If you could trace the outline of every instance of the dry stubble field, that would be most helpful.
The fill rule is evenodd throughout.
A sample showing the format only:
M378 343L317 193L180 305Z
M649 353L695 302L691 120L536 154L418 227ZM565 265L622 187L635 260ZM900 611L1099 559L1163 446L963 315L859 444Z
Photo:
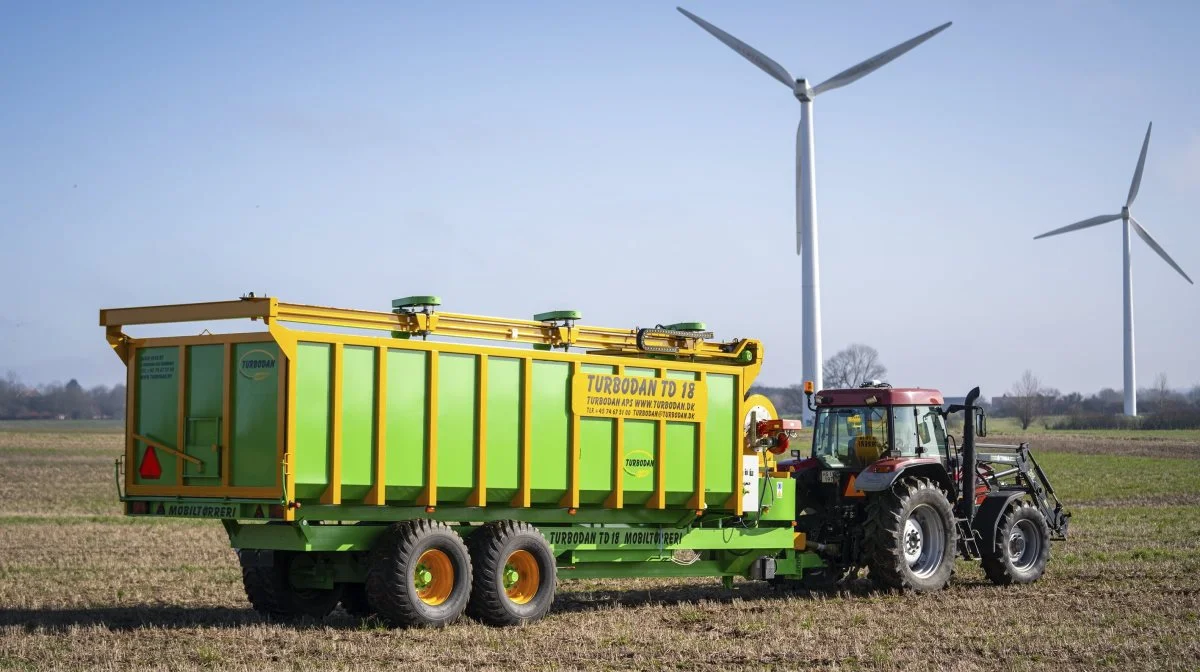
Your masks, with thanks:
M961 562L952 586L940 595L878 595L861 581L835 597L782 592L740 581L731 594L709 580L580 581L563 583L552 616L526 628L494 629L467 621L440 631L395 631L337 612L321 624L267 624L250 611L243 595L236 560L218 523L198 521L131 522L119 516L111 465L121 446L121 434L78 427L67 433L0 424L0 670L83 669L422 669L723 668L958 669L1199 669L1200 658L1200 443L1192 437L1137 440L1104 437L1038 436L1039 456L1074 514L1071 540L1055 547L1046 579L1031 587L995 588L971 565Z

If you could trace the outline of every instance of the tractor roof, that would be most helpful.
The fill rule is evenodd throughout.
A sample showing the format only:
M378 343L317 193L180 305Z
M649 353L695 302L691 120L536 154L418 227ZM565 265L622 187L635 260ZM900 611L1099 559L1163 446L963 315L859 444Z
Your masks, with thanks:
M885 388L872 387L868 388L840 389L821 390L816 396L816 404L823 406L901 405L943 405L945 399L939 390L924 388ZM869 405L867 399L874 397Z

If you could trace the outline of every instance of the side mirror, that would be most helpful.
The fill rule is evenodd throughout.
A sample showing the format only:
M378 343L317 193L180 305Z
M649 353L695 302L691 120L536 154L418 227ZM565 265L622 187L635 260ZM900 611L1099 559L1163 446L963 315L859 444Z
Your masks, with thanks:
M976 418L976 435L980 437L986 437L987 433L986 413L980 408L975 408Z

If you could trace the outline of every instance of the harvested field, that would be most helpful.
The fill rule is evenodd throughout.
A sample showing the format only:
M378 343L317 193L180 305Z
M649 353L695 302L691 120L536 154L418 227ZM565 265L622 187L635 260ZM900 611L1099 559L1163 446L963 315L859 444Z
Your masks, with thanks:
M1198 442L1037 436L1031 443L1074 514L1071 541L1056 545L1047 577L1037 585L1002 589L991 586L975 566L962 562L949 590L932 596L874 594L863 580L837 596L808 596L741 581L730 594L712 580L575 581L562 584L553 614L534 626L496 630L468 621L440 631L394 631L338 612L322 623L285 625L263 622L246 605L234 556L219 524L201 521L131 521L118 515L112 470L121 434L10 430L0 430L0 669L314 669L634 669L826 668L831 669L1196 669L1200 664L1200 481Z

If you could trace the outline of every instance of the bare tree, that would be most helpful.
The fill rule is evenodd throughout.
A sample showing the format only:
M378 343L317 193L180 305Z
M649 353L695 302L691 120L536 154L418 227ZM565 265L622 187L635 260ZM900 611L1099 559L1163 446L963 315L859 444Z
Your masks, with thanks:
M878 352L870 346L855 343L848 346L828 359L824 365L824 387L829 388L854 388L869 380L882 379L886 376L887 368L880 362Z
M1012 392L1014 399L1014 408L1022 430L1027 429L1040 413L1043 389L1039 380L1030 370L1026 370L1018 381L1013 385Z
M1168 404L1171 394L1167 376L1165 372L1160 372L1156 377L1154 383L1153 390L1158 412L1164 410Z

